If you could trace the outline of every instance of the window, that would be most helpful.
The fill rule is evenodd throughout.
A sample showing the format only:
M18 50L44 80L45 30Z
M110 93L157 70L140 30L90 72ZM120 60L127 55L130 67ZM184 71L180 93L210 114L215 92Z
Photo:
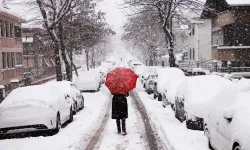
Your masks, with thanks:
M11 53L9 52L7 52L7 68L11 68Z
M15 37L20 38L21 38L21 28L20 27L15 25L14 27L14 31Z
M223 31L221 30L217 30L219 31L213 31L212 34L212 45L223 45Z
M192 35L196 34L195 33L195 28L193 26L192 31Z
M5 21L5 27L6 37L10 37L9 26L9 22Z
M13 23L10 23L10 37L13 38Z
M0 22L0 31L1 37L5 37L4 27L4 23L1 19Z
M16 65L22 65L22 53L20 52L18 53L16 53Z
M15 66L15 55L14 54L16 53L12 52L11 53L11 68L14 68Z
M2 52L2 59L3 69L7 68L6 67L6 52Z
M189 52L189 58L191 61L192 57L192 49L190 49Z
M195 58L195 49L193 47L193 61Z

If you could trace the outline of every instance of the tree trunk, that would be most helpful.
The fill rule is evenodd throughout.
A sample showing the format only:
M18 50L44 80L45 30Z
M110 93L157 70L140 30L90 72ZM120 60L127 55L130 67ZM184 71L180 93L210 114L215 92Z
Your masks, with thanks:
M70 57L70 63L71 61L70 65L71 64L70 68L71 74L71 79L73 79L73 66L74 68L73 63L74 65L73 60L73 50L72 49L67 51L70 51L70 53L68 53L69 59Z
M74 68L76 76L78 77L79 76L77 68L73 62L71 62L72 64L73 69Z
M72 81L72 73L70 65L68 59L67 61L66 48L64 44L63 35L63 26L62 21L60 21L58 26L59 28L59 36L61 48L61 55L65 65L66 72L66 76L68 81Z
M169 28L170 32L169 35L170 33L169 37L168 41L169 40L170 51L169 49L169 63L170 67L176 67L176 64L175 63L176 59L175 59L173 51L174 51L174 40L173 35L174 37L173 33L173 29L172 31L173 25L172 27L172 22L173 20L171 15L170 19Z
M86 60L87 69L89 72L89 50L85 50Z
M63 80L61 67L60 52L60 48L59 43L52 30L48 30L47 28L47 30L52 40L54 45L53 49L54 49L55 60L56 66L55 65L56 71L56 75L57 81L61 81Z

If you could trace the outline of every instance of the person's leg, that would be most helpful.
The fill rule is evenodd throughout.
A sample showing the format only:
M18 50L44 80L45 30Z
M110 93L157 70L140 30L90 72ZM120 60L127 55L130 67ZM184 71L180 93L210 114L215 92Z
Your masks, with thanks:
M117 129L119 134L121 132L120 119L116 119Z
M122 131L126 133L126 119L122 119Z

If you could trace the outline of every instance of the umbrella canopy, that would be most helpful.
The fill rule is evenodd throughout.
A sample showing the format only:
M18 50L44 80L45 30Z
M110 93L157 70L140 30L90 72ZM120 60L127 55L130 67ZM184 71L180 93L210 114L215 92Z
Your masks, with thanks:
M107 74L105 85L106 85L112 94L126 94L130 91L136 87L136 82L138 77L131 69L127 68L116 68Z

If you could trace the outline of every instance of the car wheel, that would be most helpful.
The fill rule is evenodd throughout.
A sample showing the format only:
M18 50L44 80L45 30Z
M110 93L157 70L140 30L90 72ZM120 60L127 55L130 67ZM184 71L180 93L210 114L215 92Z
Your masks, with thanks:
M233 150L241 150L241 148L239 144L235 144Z
M176 111L175 109L175 117L178 119L177 109Z
M213 150L214 150L211 144L210 137L208 129L205 129L205 135L207 136L208 142L208 147Z
M56 119L56 127L54 131L56 132L54 133L58 133L61 128L61 124L60 113L58 111Z
M77 111L77 103L74 103L74 108L73 115L75 115Z
M84 101L81 101L81 105L80 109L82 110L84 107Z
M73 113L72 108L71 106L70 111L69 122L72 122L73 120Z

